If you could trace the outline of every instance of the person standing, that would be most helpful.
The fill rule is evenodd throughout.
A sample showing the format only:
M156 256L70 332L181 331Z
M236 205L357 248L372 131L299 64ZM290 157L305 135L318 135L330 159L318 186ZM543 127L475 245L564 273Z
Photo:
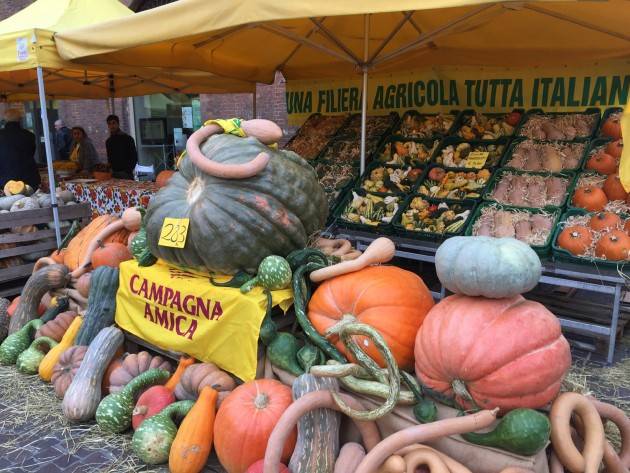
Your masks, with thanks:
M7 181L12 180L22 181L28 184L34 189L39 187L41 180L36 162L34 157L36 149L36 139L34 134L29 131L22 128L21 123L21 114L19 110L15 109L8 109L5 113L5 117L6 123L4 129L0 130L0 187L3 188Z
M54 124L55 130L53 140L56 154L55 159L58 160L68 160L73 142L73 140L70 129L65 124L62 120L56 120Z
M122 179L133 179L133 171L137 162L137 153L134 139L125 133L120 129L119 118L115 115L109 115L107 118L107 125L110 132L110 137L106 140L107 158L112 170L112 177Z
M79 165L81 172L86 173L92 172L95 165L99 163L99 159L98 154L92 142L88 137L85 131L82 127L72 127L72 136L73 140L72 147L69 157L70 161L75 162Z

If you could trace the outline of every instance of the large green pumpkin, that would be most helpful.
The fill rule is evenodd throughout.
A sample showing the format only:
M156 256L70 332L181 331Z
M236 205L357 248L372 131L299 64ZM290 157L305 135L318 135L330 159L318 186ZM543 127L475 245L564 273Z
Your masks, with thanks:
M272 150L254 138L241 138L230 135L222 134L210 137L200 148L204 155L219 163L240 164L251 161L261 152L269 153L270 159L265 169L256 176L238 180L228 180L207 175L195 166L187 156L180 161L179 172L174 174L166 186L151 199L145 219L149 247L153 255L176 265L232 275L241 269L254 274L260 262L268 255L287 256L291 251L305 247L309 236L324 226L327 212L325 195L311 166L294 152ZM184 249L157 246L164 218L190 218Z

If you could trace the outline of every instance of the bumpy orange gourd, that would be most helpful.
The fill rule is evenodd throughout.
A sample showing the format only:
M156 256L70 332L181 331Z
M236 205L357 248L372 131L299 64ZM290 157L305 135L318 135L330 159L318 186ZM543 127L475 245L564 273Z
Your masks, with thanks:
M425 317L434 304L431 294L420 277L413 273L393 266L373 266L358 271L333 278L322 283L313 294L308 306L308 316L315 329L321 334L338 322L347 314L354 316L359 322L372 326L381 334L391 350L400 368L407 370L412 369L414 361L414 344L415 336ZM364 351L380 365L385 366L384 362L377 349L363 337L356 337ZM338 340L336 346L344 355L349 356L343 344Z
M41 362L38 369L40 378L46 382L50 382L52 378L54 368L63 353L72 346L83 321L83 316L75 316L62 337L60 342L47 353Z
M236 388L223 402L217 414L214 429L214 447L220 462L229 473L244 473L250 465L264 457L268 440L279 419L292 402L291 389L278 381L263 379L248 382ZM287 464L296 443L297 432L295 428L284 445L281 458L282 462Z
M197 400L180 425L170 450L169 459L169 469L171 473L198 473L203 469L212 448L216 407L218 392L207 386L202 389ZM230 435L227 431L223 434Z
M470 407L471 403L464 398L466 390L481 409L500 408L503 412L520 407L539 409L555 398L559 391L563 378L571 365L571 354L567 340L563 337L558 319L538 302L526 300L520 295L502 299L489 299L459 295L453 295L445 298L430 311L417 335L415 349L415 362L416 374L425 386L455 398L461 403Z

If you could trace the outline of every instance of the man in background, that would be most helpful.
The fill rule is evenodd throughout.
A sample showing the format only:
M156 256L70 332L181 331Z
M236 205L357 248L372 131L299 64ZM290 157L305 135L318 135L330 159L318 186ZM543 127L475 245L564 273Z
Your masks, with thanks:
M133 171L137 162L137 153L134 139L125 133L120 129L119 118L115 115L109 115L107 118L107 125L110 132L110 136L106 142L107 158L112 170L112 177L122 179L133 179Z
M21 114L19 110L15 109L8 109L5 113L5 117L6 123L4 129L0 130L0 187L4 187L5 183L10 180L16 180L25 182L35 189L39 186L41 181L34 155L36 150L36 139L34 134L29 131L22 128L21 123Z
M55 132L53 139L55 150L55 159L60 160L68 160L69 158L72 142L73 141L70 129L65 124L61 119L54 122Z

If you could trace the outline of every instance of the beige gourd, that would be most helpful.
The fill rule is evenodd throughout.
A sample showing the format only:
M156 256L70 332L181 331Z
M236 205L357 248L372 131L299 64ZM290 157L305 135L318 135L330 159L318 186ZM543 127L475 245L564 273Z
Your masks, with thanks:
M350 261L346 261L314 271L310 275L311 282L320 282L342 275L358 271L368 266L375 264L385 263L391 260L395 254L395 245L389 238L380 237L373 241L366 249L360 257Z

